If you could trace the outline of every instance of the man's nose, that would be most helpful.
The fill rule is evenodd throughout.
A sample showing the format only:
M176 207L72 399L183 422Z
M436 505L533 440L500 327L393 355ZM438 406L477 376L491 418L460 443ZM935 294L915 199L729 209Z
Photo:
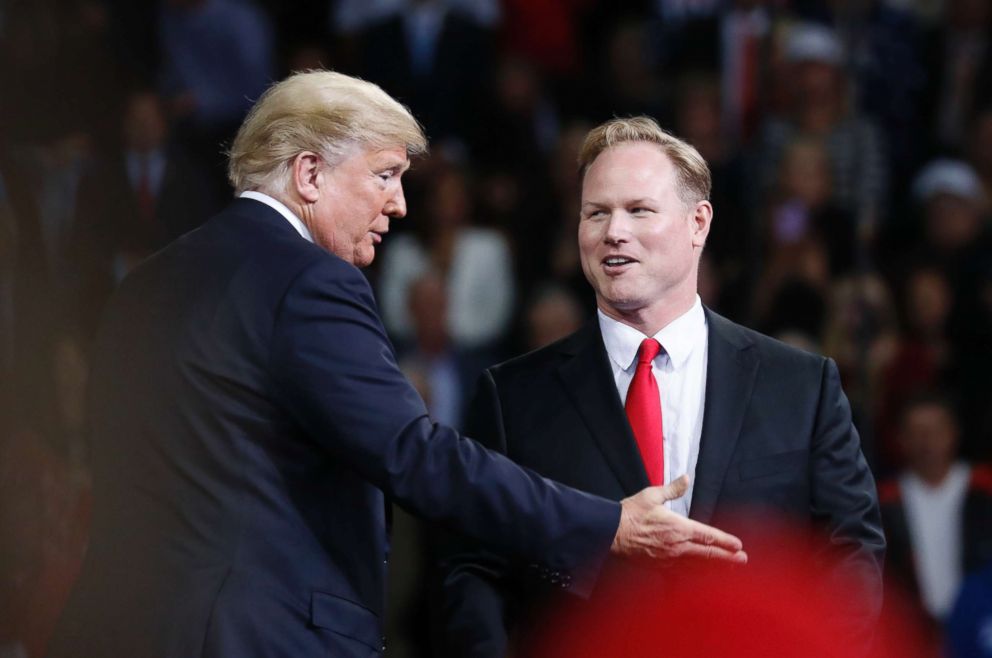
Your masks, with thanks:
M401 184L394 195L389 199L385 208L384 209L384 214L394 218L401 218L405 216L407 212L407 209L404 192Z
M626 242L629 235L629 219L624 212L613 212L607 221L604 232L604 242L611 245Z

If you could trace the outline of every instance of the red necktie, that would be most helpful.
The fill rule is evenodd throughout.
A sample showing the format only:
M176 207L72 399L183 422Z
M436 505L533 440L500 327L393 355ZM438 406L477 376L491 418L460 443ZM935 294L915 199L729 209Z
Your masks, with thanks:
M652 371L652 361L662 348L656 339L648 338L642 342L638 352L638 363L627 394L625 408L628 419L638 445L649 480L652 485L664 484L663 428L659 389Z

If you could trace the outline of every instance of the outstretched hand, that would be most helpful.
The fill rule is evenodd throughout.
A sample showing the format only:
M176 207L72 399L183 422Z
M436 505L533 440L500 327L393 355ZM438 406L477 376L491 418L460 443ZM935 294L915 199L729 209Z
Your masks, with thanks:
M629 559L648 560L661 564L684 558L697 558L743 564L748 561L740 539L718 529L678 515L665 507L665 502L679 498L687 492L689 482L688 476L684 475L676 480L664 486L649 487L621 501L621 520L611 548L613 554Z

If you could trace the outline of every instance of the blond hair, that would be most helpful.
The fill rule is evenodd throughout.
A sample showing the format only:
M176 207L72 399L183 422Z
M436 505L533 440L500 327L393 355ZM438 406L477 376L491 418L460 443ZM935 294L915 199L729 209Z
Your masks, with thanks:
M411 156L426 153L427 143L423 130L408 109L391 97L377 85L336 72L316 70L297 73L267 89L251 109L241 126L228 153L228 177L237 193L248 190L280 192L288 185L292 160L302 151L314 151L333 167L356 147L379 148L405 147Z
M685 204L690 204L709 199L711 188L711 174L705 160L693 146L662 129L654 119L646 116L627 118L614 118L592 129L587 135L578 157L579 172L583 176L601 152L617 145L630 142L644 142L658 145L676 167L679 196Z

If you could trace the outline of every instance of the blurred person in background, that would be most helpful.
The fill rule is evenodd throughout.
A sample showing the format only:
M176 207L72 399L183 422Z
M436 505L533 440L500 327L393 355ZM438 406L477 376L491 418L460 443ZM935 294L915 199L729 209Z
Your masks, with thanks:
M712 177L711 202L721 210L721 221L714 225L707 239L708 262L724 293L714 309L732 319L747 317L753 279L756 275L758 243L750 187L750 177L741 151L727 138L721 115L721 99L718 79L707 75L686 75L679 82L676 103L676 132L697 149L709 165Z
M794 347L817 354L825 353L824 346L827 312L827 303L823 288L802 277L791 277L782 281L775 289L774 294L769 300L769 306L760 317L759 326L763 332ZM813 256L812 260L816 260L815 252L811 252Z
M434 271L428 270L410 283L407 297L413 334L411 342L398 345L397 352L401 369L405 372L416 372L423 383L418 389L427 404L430 414L436 421L460 429L464 404L464 391L479 372L468 373L469 361L463 353L456 349L449 336L448 309L448 288L443 277Z
M918 249L931 253L944 264L957 280L976 265L975 260L985 260L992 249L992 239L988 219L989 200L985 195L982 183L974 169L963 161L941 158L929 163L921 170L913 184L913 195L921 212L923 237Z
M275 78L274 30L270 17L252 0L166 0L161 4L158 20L158 36L160 48L160 91L169 109L170 116L176 120L177 136L216 176L212 182L219 193L228 189L223 177L225 162L224 151L251 105Z
M523 290L536 290L543 282L552 281L568 288L585 303L588 287L582 274L575 237L579 212L579 177L575 165L577 155L586 134L591 126L583 120L577 119L567 123L559 134L556 144L548 159L546 176L530 183L545 187L544 193L531 191L526 205L529 212L519 212L512 222L519 287ZM545 209L539 200L543 195L547 200Z
M893 361L899 345L899 331L898 318L892 296L883 279L875 274L864 274L845 277L832 283L828 299L827 324L823 340L824 353L835 361L849 398L859 430L874 462L875 433L871 422L877 417L879 401L877 393L882 375Z
M937 153L960 152L967 148L966 132L976 109L992 99L992 6L985 0L946 0L941 22L926 35L924 56L928 66L926 92L923 97L927 114L931 120L932 149Z
M913 174L930 149L928 104L931 100L924 53L925 33L919 18L907 7L907 0L794 0L791 12L800 20L825 25L834 32L844 51L844 68L852 104L874 120L877 129L884 137L892 202L898 205L907 188Z
M87 316L82 325L90 331L94 331L104 304L117 283L138 263L184 233L198 226L219 209L220 203L203 167L171 139L169 122L161 99L153 90L136 90L127 95L120 127L120 148L97 160L80 181L75 223L79 232L74 238L74 259L86 270L81 291Z
M945 625L947 653L949 658L992 658L992 563L988 563L985 568L965 577L953 609Z
M7 242L8 258L2 267L6 280L12 336L11 351L13 374L9 389L12 408L25 415L49 440L59 434L53 361L58 338L65 333L78 335L87 310L84 287L86 268L76 256L79 234L77 217L79 185L94 161L94 147L88 134L68 124L58 137L46 142L0 148L0 177L3 181L8 221L13 221L12 242Z
M662 28L668 39L660 45L669 51L662 56L668 61L665 68L673 76L684 75L685 71L700 71L716 77L718 81L721 126L727 145L733 148L748 145L761 128L761 120L779 101L772 86L777 65L775 39L780 11L775 2L767 0L730 0L720 11L694 16L676 29L664 24ZM708 1L688 3L694 8L706 5Z
M360 36L363 77L378 84L411 109L424 125L425 130L438 145L454 140L463 150L467 138L475 128L474 121L483 105L481 96L485 83L490 79L494 56L492 30L477 21L471 12L448 0L410 0L400 3L393 15L368 25Z
M473 123L474 127L471 144L471 153L474 158L491 165L508 167L523 177L543 173L547 156L554 147L560 128L559 112L543 77L533 63L510 54L504 54L496 64L488 95L490 100L480 109L481 113Z
M764 248L763 268L758 272L753 299L754 316L762 327L774 335L785 327L780 324L785 317L798 314L799 309L780 304L780 291L785 287L801 284L824 300L829 297L829 288L834 277L847 273L852 266L854 242L852 214L837 207L833 200L832 176L826 151L820 141L799 136L785 148L780 166L778 181L765 209L761 228L760 243ZM790 328L805 327L807 336L818 344L823 336L823 326L802 324Z
M658 67L654 41L648 25L637 19L625 19L609 29L598 66L600 79L596 85L597 92L593 100L596 105L594 117L646 115L671 119L671 89L664 87Z
M858 112L849 95L849 83L844 72L845 52L834 31L820 25L799 23L790 29L786 37L784 54L789 65L780 72L787 76L791 97L786 116L770 118L765 124L762 137L762 158L766 184L770 189L774 186L787 145L800 136L819 141L828 154L833 190L832 201L843 210L853 213L859 227L868 227L878 220L878 213L884 212L888 190L888 169L881 135L870 118Z
M932 393L921 393L908 401L902 412L899 428L899 442L905 466L896 479L882 483L879 488L883 522L888 543L887 576L905 586L917 596L921 606L935 622L943 622L950 613L963 576L992 562L992 468L985 464L970 465L958 459L959 425L955 409L948 399Z
M927 165L919 174L913 186L914 198L921 216L921 233L905 252L904 259L931 258L943 269L954 291L955 304L948 322L948 333L957 351L968 357L961 360L957 374L960 382L959 398L961 421L964 428L962 451L966 458L992 460L992 448L983 438L990 427L988 373L992 365L992 304L989 292L992 279L992 231L990 227L989 200L975 171L961 160L939 159Z
M881 601L881 560L884 546L874 486L833 361L791 348L728 321L703 307L697 293L698 264L711 225L710 178L706 163L692 146L662 130L652 118L610 120L589 132L580 154L581 210L578 238L583 269L596 295L599 313L581 329L546 347L485 370L469 412L467 426L484 443L521 464L585 490L616 499L649 483L688 483L683 496L666 504L674 524L698 522L732 526L759 547L751 562L775 559L762 539L764 530L781 518L806 532L816 528L827 533L817 555L831 553L840 560L826 571L857 582L859 590L843 622L852 654L868 645ZM439 651L444 655L502 657L540 628L547 606L607 606L614 587L652 577L631 564L609 560L602 584L587 602L562 592L561 577L535 565L493 554L470 541L453 538L439 547ZM676 556L665 573L678 573L684 565Z
M28 148L26 169L32 169L39 174L28 177L37 223L33 229L40 241L42 251L39 255L54 294L60 302L75 310L72 300L78 292L81 276L80 265L73 252L78 243L77 234L79 230L79 185L95 163L96 151L92 136L82 128L67 126L55 138L44 144Z
M577 331L586 319L582 307L568 289L552 284L548 284L537 289L525 311L526 335L524 351L528 352L542 348Z
M779 184L769 212L766 243L772 245L771 250L809 238L821 240L827 252L830 278L837 278L851 273L856 265L857 247L854 218L850 212L838 206L834 199L834 187L828 152L820 140L798 137L785 147L781 163Z
M450 166L438 172L431 180L423 222L419 228L422 238L413 233L396 236L384 251L379 283L380 301L386 326L397 341L409 341L413 336L409 297L412 282L432 269L444 278L448 297L448 334L459 349L495 349L509 326L514 306L513 262L509 246L504 236L496 230L476 226L472 187L468 175Z
M949 323L950 315L955 306L955 293L945 273L937 266L927 263L921 263L913 268L903 280L901 288L901 302L903 319L901 336L893 358L884 370L879 386L879 415L875 423L880 471L887 473L903 463L897 443L899 426L899 414L907 402L919 391L939 389L955 385L955 350L949 335Z
M69 125L82 130L100 143L113 135L115 114L119 99L117 81L129 62L113 56L114 29L109 11L110 0L40 0L33 2L4 2L3 24L0 28L0 80L5 93L0 96L0 122L11 143L48 141L63 133Z

